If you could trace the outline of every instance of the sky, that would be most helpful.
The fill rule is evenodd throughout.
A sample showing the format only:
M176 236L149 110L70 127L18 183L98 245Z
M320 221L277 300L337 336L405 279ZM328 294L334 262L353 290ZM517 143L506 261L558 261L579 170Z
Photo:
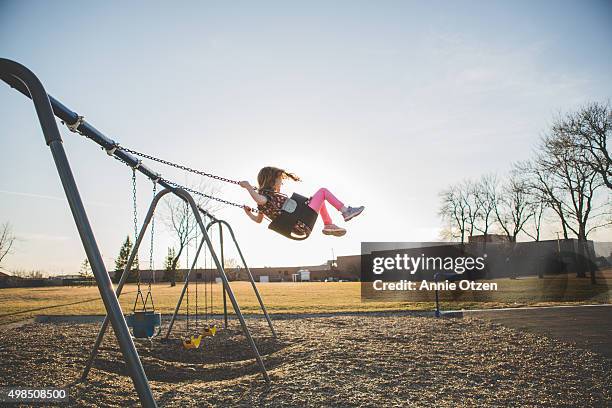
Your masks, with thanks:
M348 205L366 205L365 213L346 224L332 209L332 218L349 231L343 238L322 236L320 220L308 241L290 241L249 220L240 208L219 208L217 215L231 222L250 266L313 265L341 255L359 254L361 241L429 241L440 239L439 192L449 185L487 173L506 174L514 161L527 159L555 116L591 101L609 101L612 81L612 3L604 1L441 1L225 2L183 1L29 2L0 0L0 56L18 61L34 71L51 94L122 145L229 178L254 182L261 166L276 165L297 173L304 181L285 185L285 191L310 195L325 186ZM48 148L44 142L30 100L0 83L0 222L10 222L18 239L14 252L6 261L5 269L41 270L50 274L75 273L85 256ZM101 251L109 270L124 238L132 232L131 171L85 139L62 128L64 144ZM236 185L217 183L156 165L150 165L166 177L214 192L229 200L249 204L249 196ZM160 267L168 247L174 245L174 236L162 225L162 204L155 241L155 264ZM140 219L145 215L151 195L151 183L139 176L137 188ZM611 241L608 229L593 235L594 239ZM554 229L544 238L554 238Z

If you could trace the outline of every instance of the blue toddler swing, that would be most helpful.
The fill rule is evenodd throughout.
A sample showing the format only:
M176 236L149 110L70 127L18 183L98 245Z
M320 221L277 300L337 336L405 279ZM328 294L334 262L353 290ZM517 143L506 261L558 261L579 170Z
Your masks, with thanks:
M131 314L125 316L127 325L132 329L132 337L138 339L151 339L161 333L161 313L155 311L151 286L153 270L154 229L154 219L151 226L151 244L149 264L151 276L149 277L146 297L144 297L141 288L141 273L139 268L137 271L137 292L136 297ZM135 169L133 169L132 181L133 195L134 226L135 244L133 251L138 251L137 228L136 178ZM140 298L143 307L139 310L136 310ZM154 182L153 191L153 195L155 198L156 186ZM147 307L150 298L151 308ZM123 273L129 273L128 267Z

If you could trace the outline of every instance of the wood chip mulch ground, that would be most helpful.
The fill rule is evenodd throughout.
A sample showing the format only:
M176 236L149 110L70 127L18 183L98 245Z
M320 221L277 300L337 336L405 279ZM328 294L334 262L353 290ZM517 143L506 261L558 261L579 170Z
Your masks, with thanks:
M342 316L286 319L274 321L280 339L272 339L263 320L249 319L249 323L272 380L271 386L266 386L236 321L213 338L207 338L202 349L184 350L177 339L164 343L159 341L136 343L158 404L165 407L213 406L332 407L431 407L484 406L599 407L612 406L612 362L600 355L554 339L515 330L481 319L440 319L399 316ZM99 324L33 323L20 327L0 328L0 386L69 387L70 406L135 406L138 401L110 329L88 382L77 382L85 360L93 343ZM177 335L183 330L184 322L178 322Z

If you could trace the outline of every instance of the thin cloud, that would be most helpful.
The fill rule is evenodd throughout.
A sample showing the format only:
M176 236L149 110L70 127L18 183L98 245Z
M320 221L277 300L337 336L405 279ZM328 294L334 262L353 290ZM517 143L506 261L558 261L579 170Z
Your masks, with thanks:
M66 199L61 197L52 196L33 193L23 192L10 191L6 190L0 190L0 194L14 195L17 196L32 198L49 200L56 201L66 202ZM86 204L94 206L110 208L116 207L115 205L108 203L93 201L88 201Z

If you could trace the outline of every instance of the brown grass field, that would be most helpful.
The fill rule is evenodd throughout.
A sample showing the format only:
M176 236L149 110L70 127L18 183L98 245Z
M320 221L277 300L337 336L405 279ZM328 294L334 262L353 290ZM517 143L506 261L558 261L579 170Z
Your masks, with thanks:
M309 283L275 283L257 284L269 313L274 314L298 314L375 311L428 310L434 309L433 295L422 297L419 301L402 299L395 301L362 301L360 282L313 282ZM596 286L591 285L588 279L564 278L547 278L540 280L535 278L499 279L499 294L486 299L464 298L443 302L443 309L467 309L569 304L609 303L611 298L612 276L606 272ZM97 287L86 287L0 288L0 325L32 318L37 315L101 315L105 313ZM165 314L172 314L181 289L181 284L171 288L167 282L153 285L155 308ZM240 281L231 284L243 313L261 313L254 293L249 283ZM136 284L125 285L120 301L122 307L126 313L132 309L136 291ZM221 284L214 284L213 289L214 313L222 312ZM195 312L195 284L191 283L190 292L191 313ZM198 289L200 314L204 309L203 284ZM186 312L183 305L182 313Z
M374 302L362 303L360 297L360 284L356 282L343 282L317 283L283 283L257 284L269 313L304 313L362 311L402 310L431 308L431 304L419 304L396 302ZM13 288L0 290L0 323L5 323L22 320L41 314L68 315L83 315L106 314L97 287L84 287ZM173 312L181 290L181 284L171 288L168 283L153 285L155 309L169 315ZM261 313L258 303L250 284L246 282L232 282L231 285L243 313ZM136 284L129 284L124 287L124 291L119 299L122 307L126 313L132 309L136 293ZM222 285L214 284L213 291L214 313L222 313ZM191 314L195 311L195 286L192 282L190 289ZM198 291L200 308L204 308L203 285L200 285ZM228 308L232 307L228 299ZM182 313L186 312L183 305Z

